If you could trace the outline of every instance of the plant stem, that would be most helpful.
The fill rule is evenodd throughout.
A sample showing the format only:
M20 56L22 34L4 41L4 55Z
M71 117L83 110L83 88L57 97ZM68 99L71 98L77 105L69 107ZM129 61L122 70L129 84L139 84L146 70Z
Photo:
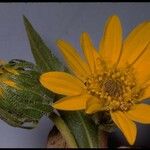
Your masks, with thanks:
M57 128L65 139L68 147L71 148L78 148L78 146L77 145L74 137L70 131L70 130L64 121L61 117L53 113L49 118L51 119Z
M99 134L98 132L99 136L99 140L98 138L99 142L99 148L107 148L108 146L108 133L107 132L100 129L99 130Z

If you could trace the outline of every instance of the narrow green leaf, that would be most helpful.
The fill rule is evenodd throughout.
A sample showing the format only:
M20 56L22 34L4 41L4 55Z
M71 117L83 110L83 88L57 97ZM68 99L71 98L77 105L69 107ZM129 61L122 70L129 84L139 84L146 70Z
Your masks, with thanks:
M74 112L67 112L61 111L61 114L65 121L68 125L70 129L74 135L79 147L82 148L97 148L98 146L98 128L90 118L86 116L83 112L78 111Z
M45 44L40 36L32 26L28 19L24 16L23 17L25 26L28 37L30 44L33 56L34 56L36 63L41 69L41 70L46 72L47 71L62 70L63 68L62 64L59 61L51 52L47 46L46 44L45 46Z
M69 127L75 138L79 147L82 148L89 148L98 147L97 140L97 128L93 122L86 116L83 113L79 112L70 112L66 111L66 112L59 111L60 114ZM57 58L53 55L51 53L44 42L43 41L32 26L30 22L28 21L26 17L24 17L24 21L28 35L33 55L37 65L43 72L48 71L57 71L62 70L62 65L59 62ZM54 96L57 98L60 96L56 95ZM64 69L63 69L64 71L68 71Z

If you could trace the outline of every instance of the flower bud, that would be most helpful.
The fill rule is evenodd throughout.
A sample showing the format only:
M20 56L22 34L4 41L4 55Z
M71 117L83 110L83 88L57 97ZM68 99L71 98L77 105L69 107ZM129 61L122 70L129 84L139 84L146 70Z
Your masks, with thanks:
M43 87L42 86L39 81L40 72L35 65L29 62L21 60L15 60L17 59L13 60L12 60L8 63L0 61L0 118L5 121L9 124L13 126L25 128L32 128L37 124L39 120L43 115L47 115L47 116L53 111L51 106L50 105L54 96L55 95L48 91Z

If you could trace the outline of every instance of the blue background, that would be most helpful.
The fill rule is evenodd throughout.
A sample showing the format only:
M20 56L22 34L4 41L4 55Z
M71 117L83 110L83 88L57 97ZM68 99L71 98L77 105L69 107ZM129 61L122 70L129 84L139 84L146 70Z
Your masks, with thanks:
M121 19L124 30L124 37L130 31L138 24L144 21L149 20L150 22L150 3L106 3L101 3L19 3L0 3L0 59L10 60L15 58L28 60L34 62L25 30L23 22L22 15L25 15L31 22L35 28L41 35L44 40L57 56L62 60L62 58L58 52L58 50L55 45L55 40L62 38L67 40L74 44L76 48L80 51L79 39L81 32L85 31L89 32L91 36L96 47L98 46L98 43L103 31L104 24L106 20L109 16L113 14L117 14ZM43 117L38 125L38 127L32 130L28 130L15 128L8 125L0 119L0 148L11 147L15 148L24 147L24 148L35 147L37 148L46 147L47 137L49 132L52 127L52 123L47 117ZM150 145L149 143L150 127L147 125L138 125L138 135L136 143L137 146L146 146ZM113 141L114 137L119 139L123 141L122 145L126 144L123 137L121 132L117 129L115 133L110 136L110 140Z

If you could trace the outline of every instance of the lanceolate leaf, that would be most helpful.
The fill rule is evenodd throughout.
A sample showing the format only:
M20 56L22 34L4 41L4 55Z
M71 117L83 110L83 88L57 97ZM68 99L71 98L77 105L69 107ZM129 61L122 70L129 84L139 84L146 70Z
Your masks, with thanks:
M49 49L45 44L40 36L35 30L32 26L31 24L25 16L23 16L25 26L29 40L32 52L35 59L36 63L42 70L46 71L50 71L57 70L57 71L62 69L62 66L58 59L53 55Z
M80 148L97 148L98 146L98 137L97 132L98 134L98 129L97 127L92 120L83 113L78 111L79 112L67 112L67 113L63 111L62 113L61 111L61 114L64 119L67 123L69 127L74 135L77 142Z
M90 121L89 120L83 113L79 112L69 112L65 111L67 112L58 112L60 113L62 117L68 125L76 140L79 147L97 147L97 127ZM33 28L27 19L27 18L24 17L24 20L26 28L30 42L33 55L39 68L44 72L54 70L58 71L62 69L62 65L59 62L57 58L53 56L38 34L37 33Z

